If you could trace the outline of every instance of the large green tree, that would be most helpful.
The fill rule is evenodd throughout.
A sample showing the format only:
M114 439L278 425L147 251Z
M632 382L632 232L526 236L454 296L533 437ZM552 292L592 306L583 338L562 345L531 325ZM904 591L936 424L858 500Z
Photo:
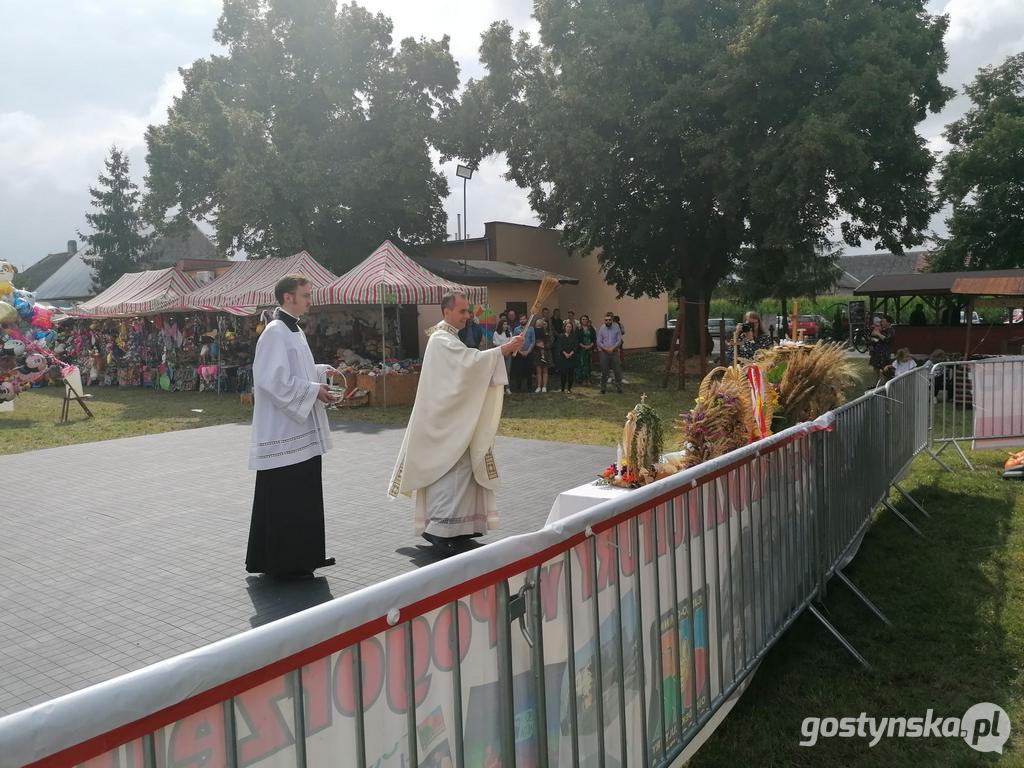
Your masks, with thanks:
M951 147L942 162L938 188L942 201L952 206L952 215L946 220L949 232L929 261L934 271L973 269L1003 269L1024 267L1024 53L1018 53L998 66L983 69L965 90L973 105L962 118L948 125L944 134Z
M742 0L726 4L715 0L592 0L536 0L541 39L536 44L499 22L486 31L480 51L488 75L468 85L459 112L450 124L448 152L474 160L494 151L507 153L511 179L529 190L530 202L546 226L562 226L565 246L583 254L598 249L608 278L625 295L654 295L666 290L704 299L734 270L785 254L785 270L802 269L802 261L830 250L831 222L843 217L842 236L851 246L869 237L895 252L919 242L933 208L926 181L934 160L914 127L950 97L938 80L947 60L942 40L947 19L926 14L923 0Z
M152 234L145 231L147 227L142 216L138 186L130 179L130 167L127 155L114 145L104 163L106 172L98 176L99 187L90 187L91 205L95 211L84 216L94 231L88 234L78 233L80 239L87 244L83 258L94 270L94 287L98 292L108 287L124 274L138 269L150 246Z
M447 37L437 41L406 39L394 48L391 20L352 4L338 9L334 0L226 0L214 36L227 53L196 61L182 72L186 88L169 110L168 123L148 128L148 214L159 227L170 217L210 221L219 247L228 251L244 250L251 257L288 255L304 248L338 271L359 262L385 237L398 236L413 243L445 237L447 220L441 204L449 189L429 153L440 122L454 103L459 71L450 54Z

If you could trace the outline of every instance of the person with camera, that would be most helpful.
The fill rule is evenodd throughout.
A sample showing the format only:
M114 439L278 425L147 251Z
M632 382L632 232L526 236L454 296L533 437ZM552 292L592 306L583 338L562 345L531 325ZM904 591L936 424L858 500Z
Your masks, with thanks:
M870 350L869 359L871 367L875 370L878 377L878 383L884 383L887 379L886 369L891 365L892 349L896 335L893 325L894 321L890 315L886 314L876 320L869 337Z
M771 348L772 342L762 325L759 314L752 310L745 313L742 323L738 327L739 331L738 358L751 360L758 350Z

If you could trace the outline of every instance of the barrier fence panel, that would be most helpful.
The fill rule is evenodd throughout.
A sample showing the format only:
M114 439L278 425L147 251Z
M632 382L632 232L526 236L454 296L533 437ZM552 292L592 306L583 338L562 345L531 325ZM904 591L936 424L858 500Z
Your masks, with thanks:
M960 443L970 442L972 448L996 448L1019 445L1024 436L1024 356L940 363L934 366L931 380L929 429L931 446L928 452L942 465L940 454L951 445L969 468L974 468Z
M929 379L924 372L908 374L836 411L546 527L401 576L166 662L0 720L0 763L49 765L360 766L578 766L667 765L677 758L743 687L768 650L808 606L838 636L811 604L827 580L852 557L874 511L927 440Z

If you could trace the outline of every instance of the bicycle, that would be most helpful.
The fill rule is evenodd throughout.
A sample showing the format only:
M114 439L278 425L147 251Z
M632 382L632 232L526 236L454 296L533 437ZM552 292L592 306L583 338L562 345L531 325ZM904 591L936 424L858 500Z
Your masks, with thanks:
M856 352L863 353L867 352L870 345L870 335L867 328L863 326L859 326L854 330L851 343Z

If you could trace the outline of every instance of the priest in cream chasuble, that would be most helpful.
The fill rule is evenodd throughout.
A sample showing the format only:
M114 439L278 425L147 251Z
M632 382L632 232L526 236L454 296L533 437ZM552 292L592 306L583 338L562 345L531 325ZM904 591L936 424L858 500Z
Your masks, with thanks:
M333 558L326 558L322 477L322 457L332 446L325 404L330 402L326 378L338 372L330 365L317 365L297 319L311 306L311 285L303 276L291 275L281 279L274 291L281 305L258 339L253 367L254 407L249 466L257 474L246 560L246 571L288 578L311 578L314 569L334 564Z
M492 447L501 415L505 385L508 381L503 359L522 347L523 337L516 337L502 346L482 351L466 347L457 334L469 320L469 304L466 295L452 292L441 299L442 321L432 329L424 354L417 395L390 484L389 496L415 495L414 523L416 531L446 554L455 552L461 541L481 535L498 524L494 493L500 478Z

